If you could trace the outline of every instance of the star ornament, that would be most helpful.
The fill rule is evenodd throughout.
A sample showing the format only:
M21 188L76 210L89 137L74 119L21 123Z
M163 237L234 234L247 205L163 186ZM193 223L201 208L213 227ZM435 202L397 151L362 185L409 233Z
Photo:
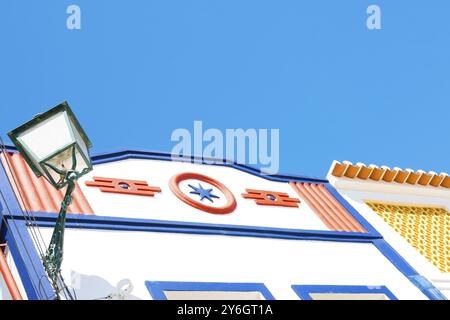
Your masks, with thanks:
M204 189L201 185L199 182L198 187L192 186L194 185L188 184L188 186L194 191L190 191L191 194L195 194L200 196L200 201L202 201L206 198L207 199L212 203L214 202L213 199L214 198L220 199L218 198L220 197L213 194L212 193L213 189L212 188L208 189Z

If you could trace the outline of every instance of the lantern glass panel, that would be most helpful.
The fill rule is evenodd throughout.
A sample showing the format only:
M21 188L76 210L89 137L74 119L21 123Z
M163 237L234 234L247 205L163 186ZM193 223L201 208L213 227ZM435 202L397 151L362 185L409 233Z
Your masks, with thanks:
M11 139L26 160L28 164L38 177L42 175L57 188L61 188L66 184L63 180L65 171L73 169L73 157L75 152L76 165L74 169L79 173L85 173L92 169L89 153L88 149L92 146L67 103L63 103L44 113L37 116L30 121L9 133Z
M75 142L72 134L67 115L65 112L60 112L23 132L16 138L33 157L38 162L39 162L47 158L54 153L62 149Z
M75 151L76 166L74 170L81 174L85 168L89 168L91 167L90 163L86 160L80 152L80 149L75 143L64 150L56 154L50 158L42 162L42 166L46 173L46 174L54 185L60 183L61 178L62 178L60 174L51 168L54 167L59 170L64 171L72 168L73 160L73 152Z

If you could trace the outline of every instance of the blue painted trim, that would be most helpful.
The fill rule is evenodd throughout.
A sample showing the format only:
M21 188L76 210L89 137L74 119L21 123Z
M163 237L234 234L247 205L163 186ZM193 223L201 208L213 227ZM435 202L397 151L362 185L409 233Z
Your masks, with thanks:
M32 275L34 272L33 268L28 269L29 261L26 261L26 257L23 256L19 253L24 252L24 246L22 243L14 241L17 237L16 238L17 233L12 232L9 228L5 228L5 239L8 244L8 248L12 256L23 285L29 300L39 300L39 294L37 291L38 285L35 286L32 279Z
M0 213L0 232L2 236L7 242L22 283L29 299L35 300L45 297L53 297L54 293L52 287L48 282L40 279L47 279L45 270L24 221L16 219L12 220L10 216L20 216L24 219L21 207L9 181L6 171L2 162L0 160L0 190L5 198L6 203L3 203L3 198L0 197L1 207L4 209ZM6 219L7 223L3 224Z
M175 232L205 234L216 234L240 236L268 237L273 238L308 240L321 240L359 242L373 242L377 247L397 268L401 272L430 299L445 299L441 292L420 275L394 250L383 240L381 234L373 227L330 185L327 180L297 176L275 175L270 176L262 174L260 170L249 166L224 162L215 165L231 167L269 180L283 182L295 181L304 182L324 183L327 189L355 218L369 233L359 233L324 231L301 230L244 226L220 225L193 223L182 223L165 221L111 218L107 224L93 220L84 221L89 216L78 216L70 215L68 227L120 230L152 231L161 232ZM170 153L124 150L114 153L100 154L92 157L94 165L127 159L151 159L173 161ZM2 178L1 173L5 174L3 167L0 162L0 188L7 197L7 205L12 206L9 211L16 219L20 219L20 207L9 183L7 178ZM41 225L54 226L48 222L55 221L56 215L47 213L38 220ZM204 163L205 159L190 156L188 162ZM14 259L20 258L20 251L16 251ZM13 151L15 147L8 147L8 150ZM209 159L222 162L225 160ZM105 221L109 219L105 217L101 218Z
M274 297L263 283L228 283L206 282L182 282L160 281L145 281L145 284L151 295L154 300L168 300L164 292L165 291L219 291L242 292L260 292L266 300L275 300Z
M6 238L7 228L5 224L2 224L4 225L0 226L0 243L2 243L2 244L6 242ZM3 219L2 220L3 222Z
M22 283L27 294L28 299L33 300L44 300L53 299L55 295L52 286L48 280L47 275L44 269L39 255L29 233L25 220L13 220L8 219L7 222L6 240L8 241L8 245L21 279Z
M304 176L282 174L270 175L266 174L261 170L255 167L238 163L224 159L201 157L192 155L181 158L172 157L172 153L140 150L130 150L126 149L113 152L94 154L91 158L94 165L129 159L145 159L171 161L194 163L230 167L268 180L282 182L296 181L299 182L307 182L326 183L329 181L321 178ZM14 146L6 146L6 149L11 152L18 152Z
M385 286L373 286L351 285L292 285L291 287L302 300L313 300L311 294L318 293L348 294L384 294L391 300L398 300L396 296Z
M425 295L431 300L447 300L447 298L428 280L417 272L404 258L383 239L377 239L372 242L384 256L400 271Z
M21 208L19 202L13 190L8 177L2 161L0 161L0 190L4 197L0 197L0 229L4 222L3 218L3 214L8 213L21 213Z
M209 165L213 165L230 167L238 170L252 174L271 181L287 182L291 181L325 183L329 180L312 177L300 176L294 176L281 174L271 175L264 174L260 169L248 165L240 164L225 159L209 158L205 158L197 156L188 156L181 158L172 157L172 154L163 152L154 152L138 150L123 150L121 151L99 154L92 156L92 161L94 165L99 164L106 163L128 159L146 159L185 162L194 163L199 163Z
M1 198L0 200L0 231L2 230L3 224L3 212L4 210ZM1 242L1 237L0 240Z
M325 231L298 230L265 228L241 226L217 225L212 224L149 220L108 217L87 216L68 214L66 226L70 228L102 229L111 230L143 231L197 234L206 234L236 236L242 236L304 240L336 241L355 242L373 243L382 254L403 274L430 299L435 300L442 300L446 298L429 282L421 276L391 247L383 239L363 233L352 233ZM35 217L38 226L47 227L53 227L58 215L50 213L36 213ZM16 222L22 220L24 224L23 216L18 215L14 218Z
M2 148L3 149L7 150L5 151L13 152L17 152L17 148L15 146L11 145L3 145Z
M71 228L99 229L108 230L137 231L163 232L178 233L203 234L273 238L329 241L354 242L360 242L369 243L378 237L366 233L344 232L332 231L310 230L275 228L249 226L229 225L205 223L185 222L139 219L99 216L91 215L67 214L66 227ZM53 227L58 214L38 212L40 213L33 213L37 225L41 227ZM17 220L23 219L23 215L16 215L13 217Z
M384 256L418 288L431 300L447 300L445 296L432 284L422 276L398 253L385 241L380 233L352 206L343 197L331 184L327 183L325 187L350 214L371 234L376 238L373 243Z
M327 183L323 185L339 203L355 218L368 233L378 237L381 238L382 236L360 213L355 209L350 204L331 184Z

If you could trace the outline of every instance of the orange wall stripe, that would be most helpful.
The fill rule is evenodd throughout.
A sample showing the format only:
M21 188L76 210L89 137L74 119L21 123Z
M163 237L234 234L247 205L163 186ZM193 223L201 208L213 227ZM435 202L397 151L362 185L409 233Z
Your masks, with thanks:
M303 187L309 194L314 200L316 203L316 205L323 215L328 215L335 223L338 227L336 230L339 231L349 231L349 230L340 220L335 214L331 214L332 211L331 208L327 208L326 206L320 197L316 195L314 191L311 187L309 183L302 183Z
M78 202L80 211L77 211L83 213L86 215L93 215L94 213L93 209L92 208L86 198L79 185L77 183L75 191L77 202Z
M39 207L33 209L42 209L39 211L52 212L59 212L59 204L57 203L55 198L51 197L51 189L56 190L51 186L43 179L38 179L28 166L23 158L20 154L13 154L14 157L16 157L16 161L20 164L19 172L24 172L23 178L21 180L22 182L26 178L33 187L33 189L22 188L22 195L26 192L36 195L30 200L40 205ZM33 190L34 193L31 193L30 190ZM36 210L30 210L33 211L38 211Z
M6 174L8 178L8 180L12 182L13 180L11 171L8 168L6 161L6 157L4 153L0 152L0 157L1 163L5 169ZM11 185L15 195L18 195L18 190L16 184L12 183L11 184ZM22 199L17 196L17 199L21 207L22 208L24 208L26 206Z
M356 220L328 191L323 184L304 183L298 182L299 183L291 182L289 183L296 193L306 202L329 229L334 231L355 232L367 232Z
M338 210L335 209L330 202L328 198L326 198L316 184L311 184L310 187L313 192L315 192L320 201L324 203L324 206L326 206L326 212L331 213L329 214L334 213L334 215L335 219L339 221L340 225L342 225L345 231L353 231L354 228L346 217L345 214L343 214Z
M42 211L39 209L45 209L39 197L36 197L36 189L31 180L28 174L27 169L24 164L21 160L21 156L18 154L12 154L8 156L8 153L6 159L9 163L8 169L12 169L12 174L16 180L11 183L17 182L20 193L16 196L23 196L25 204L27 209L31 211Z
M0 153L1 160L6 171L15 193L23 210L35 212L48 212L57 213L64 196L64 190L57 190L48 182L43 177L37 178L33 172L26 163L22 156L18 153L13 153L8 152L4 153ZM77 183L73 196L73 201L68 209L68 213L89 214L95 214L78 184ZM14 178L17 183L17 187L14 182ZM20 195L24 198L22 202Z
M330 230L338 230L338 227L335 222L326 215L323 215L322 211L318 209L314 200L310 197L308 193L305 192L303 188L298 186L295 182L290 182L289 184L291 185L296 192L313 210L324 223Z
M323 184L319 184L317 188L321 191L325 198L327 198L334 209L338 212L340 212L342 217L352 226L351 230L353 231L366 233L367 232L348 211L340 204L338 200L334 198L332 194L327 190Z
M55 197L52 197L52 194L50 188L48 188L47 184L45 184L43 180L35 178L32 182L35 182L37 186L37 189L40 195L39 197L46 200L43 201L45 211L52 212L56 212L60 209L58 209L59 204L57 202Z

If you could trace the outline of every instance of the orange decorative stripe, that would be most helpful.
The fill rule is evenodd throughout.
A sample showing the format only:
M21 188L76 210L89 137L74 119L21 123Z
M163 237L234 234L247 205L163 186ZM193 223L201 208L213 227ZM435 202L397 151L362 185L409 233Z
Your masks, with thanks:
M48 212L57 213L64 196L64 190L57 190L47 181L43 177L37 178L19 153L0 152L0 159L5 169L14 191L23 210L34 212ZM73 195L73 201L68 209L68 213L75 213L89 215L95 214L77 183Z
M161 192L161 188L154 186L149 186L147 182L138 180L122 179L111 178L101 177L93 177L94 182L88 180L85 184L90 187L97 187L103 192L125 194L145 196L154 196L156 192Z
M411 185L428 186L446 188L450 188L450 176L446 173L438 174L434 172L425 172L421 170L415 171L409 169L391 168L384 166L380 167L373 165L366 166L365 164L359 163L355 165L347 161L341 162L335 161L332 165L329 172L332 176L339 177L372 181L380 181L392 183L407 184Z
M311 208L329 229L334 231L357 232L367 232L356 220L333 196L325 187L323 184L305 183L297 182L290 182L291 186L296 192Z
M246 189L247 194L241 194L242 197L246 199L252 199L256 200L256 204L261 205L277 206L290 207L299 207L300 200L296 198L290 198L288 194L286 193L273 191L261 190L250 189ZM273 199L268 198L273 196Z

